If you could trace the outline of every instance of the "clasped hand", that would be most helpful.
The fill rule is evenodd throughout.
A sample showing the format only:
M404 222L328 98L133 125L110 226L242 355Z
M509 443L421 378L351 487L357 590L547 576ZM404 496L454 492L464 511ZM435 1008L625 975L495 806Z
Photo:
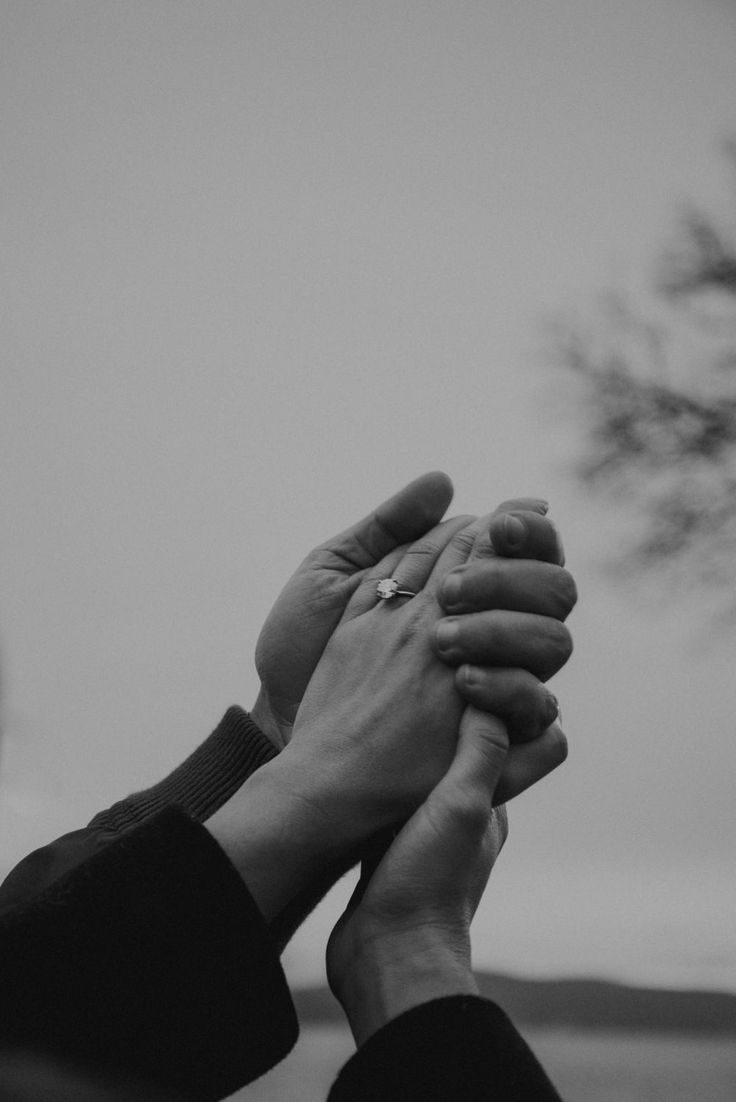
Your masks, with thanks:
M558 705L543 683L569 658L572 643L563 622L577 599L573 580L566 570L559 538L540 501L520 498L481 518L464 516L441 522L453 492L447 476L435 473L416 480L365 519L312 551L282 592L259 636L256 659L262 687L252 715L281 752L253 775L206 824L237 866L267 920L272 921L328 869L338 874L372 838L407 824L380 863L331 944L331 981L340 994L365 941L375 940L377 915L403 914L398 926L406 931L405 913L425 904L410 896L383 906L396 885L417 883L405 874L408 862L426 863L425 835L433 831L452 841L462 820L469 889L460 888L463 914L471 915L505 834L505 820L490 807L518 794L564 761L567 743L556 720ZM393 577L416 596L380 601L375 590L379 579ZM445 870L463 880L457 845L451 844ZM462 792L474 815L456 816ZM482 768L492 744L492 770Z

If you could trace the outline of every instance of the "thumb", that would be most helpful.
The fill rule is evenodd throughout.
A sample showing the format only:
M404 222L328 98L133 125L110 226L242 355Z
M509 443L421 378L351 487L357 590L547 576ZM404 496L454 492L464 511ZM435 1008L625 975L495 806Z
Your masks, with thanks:
M452 500L453 486L448 476L439 470L423 475L411 482L354 525L328 540L316 550L329 553L340 560L342 570L347 573L371 567L397 547L420 537L433 528L442 518Z
M495 716L469 705L465 709L461 719L456 755L442 783L447 787L446 795L454 793L462 807L470 813L490 814L493 802L493 797L504 767L509 746L509 742L505 724Z
M476 522L476 533L472 549L468 557L468 561L479 558L485 558L498 556L524 557L530 542L529 533L530 525L534 536L539 526L545 532L547 528L554 531L549 525L545 526L544 519L548 511L548 503L540 498L521 497L504 501L487 516ZM521 530L521 537L513 528L509 528L509 515L516 517L519 513L525 515ZM516 543L512 542L516 535Z

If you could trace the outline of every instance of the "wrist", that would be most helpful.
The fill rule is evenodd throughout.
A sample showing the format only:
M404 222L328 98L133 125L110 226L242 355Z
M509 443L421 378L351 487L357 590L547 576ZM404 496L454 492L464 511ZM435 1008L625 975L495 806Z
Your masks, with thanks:
M278 751L282 750L289 740L292 725L278 720L270 703L265 689L261 686L255 702L249 713L253 721L273 744Z
M338 974L333 971L329 979L333 992L343 1007L355 1040L358 1046L393 1019L419 1005L439 998L456 995L478 995L478 988L471 969L469 949L465 940L444 935L439 931L415 931L399 934L389 934L362 944L351 954L350 965Z
M346 870L346 856L353 848L352 834L341 817L337 816L320 777L312 770L302 769L296 777L287 755L281 754L254 773L228 801L203 824L224 851L245 883L267 923L271 923L300 895L335 868L341 873Z

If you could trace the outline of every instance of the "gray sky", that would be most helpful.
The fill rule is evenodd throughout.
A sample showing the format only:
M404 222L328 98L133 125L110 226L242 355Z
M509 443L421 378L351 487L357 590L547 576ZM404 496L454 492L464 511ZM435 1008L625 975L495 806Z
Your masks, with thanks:
M595 572L597 557L623 537L625 520L579 497L566 471L579 431L539 353L539 320L552 311L587 307L601 287L641 285L685 198L723 204L727 189L717 143L734 129L736 14L724 4L674 0L319 2L2 2L3 343L0 468L4 537L0 553L0 629L3 725L0 866L8 867L34 846L85 821L104 804L155 779L197 744L230 702L251 703L257 690L251 657L259 626L278 590L306 551L424 469L445 468L457 483L456 509L479 512L519 492L549 497L582 594L572 622L577 652L556 683L572 748L568 764L511 808L511 838L476 924L477 963L524 973L588 972L650 982L736 988L733 783L736 698L731 638L716 634L696 594L653 593L648 601L614 589ZM321 938L336 914L334 897L301 933L286 957L293 978L321 977Z

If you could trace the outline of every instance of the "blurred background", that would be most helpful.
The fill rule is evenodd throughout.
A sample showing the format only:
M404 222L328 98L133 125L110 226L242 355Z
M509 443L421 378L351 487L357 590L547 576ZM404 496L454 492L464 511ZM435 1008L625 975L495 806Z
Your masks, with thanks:
M506 496L544 495L563 534L581 599L571 621L577 653L554 682L570 744L569 763L510 807L511 838L474 925L477 967L525 977L594 976L647 986L736 992L734 584L736 540L736 4L727 0L488 0L170 2L165 0L0 2L3 284L0 479L4 533L0 555L0 871L131 790L152 783L199 743L234 701L248 708L258 691L252 656L259 627L283 583L306 552L425 469L444 468L456 483L456 511L485 512ZM323 983L323 942L351 886L345 882L323 904L288 949L284 964L294 985Z

